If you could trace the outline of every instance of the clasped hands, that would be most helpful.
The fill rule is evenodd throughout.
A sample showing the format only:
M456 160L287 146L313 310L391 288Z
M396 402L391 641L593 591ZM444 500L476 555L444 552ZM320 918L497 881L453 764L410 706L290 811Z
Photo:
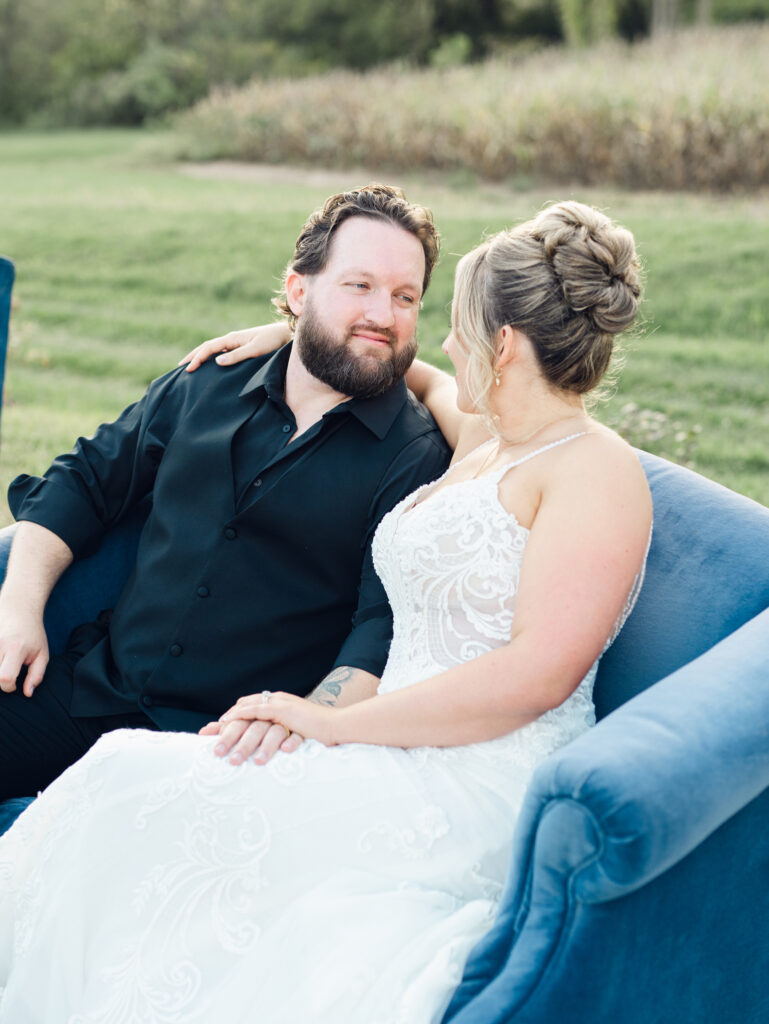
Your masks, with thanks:
M266 691L241 697L233 707L222 715L218 721L207 724L198 733L205 736L219 736L219 741L213 750L218 757L228 756L229 762L235 765L241 764L251 758L258 764L266 764L278 750L288 753L296 751L305 738L316 739L327 746L334 744L332 725L335 709L323 706L305 698L282 692L270 693L266 699Z

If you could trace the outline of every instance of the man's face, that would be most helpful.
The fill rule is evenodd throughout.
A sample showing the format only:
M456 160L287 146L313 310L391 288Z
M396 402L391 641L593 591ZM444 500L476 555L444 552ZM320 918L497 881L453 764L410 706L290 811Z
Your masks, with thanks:
M301 361L309 372L339 393L353 397L371 397L385 391L404 375L416 353L416 325L425 269L425 256L419 239L401 227L358 215L343 222L334 235L327 264L321 274L297 275L293 295L298 306L295 342Z

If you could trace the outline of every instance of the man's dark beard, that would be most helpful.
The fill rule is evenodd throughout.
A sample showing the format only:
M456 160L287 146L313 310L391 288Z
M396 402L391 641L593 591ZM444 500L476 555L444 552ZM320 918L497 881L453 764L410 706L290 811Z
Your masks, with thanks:
M349 397L372 398L385 392L404 376L416 356L417 346L416 335L404 349L398 352L391 348L392 354L390 358L368 357L354 354L350 349L351 331L341 343L319 321L306 304L293 338L301 360L309 373L336 391ZM390 331L371 326L377 334L387 337L392 347L394 337Z

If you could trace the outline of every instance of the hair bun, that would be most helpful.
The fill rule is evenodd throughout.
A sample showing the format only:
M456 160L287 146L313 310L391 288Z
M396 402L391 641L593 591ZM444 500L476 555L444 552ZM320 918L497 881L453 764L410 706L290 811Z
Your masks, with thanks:
M532 232L543 245L546 258L551 264L562 288L565 301L575 313L583 313L591 319L599 331L612 335L620 333L632 323L636 315L641 292L640 271L632 234L614 223L598 210L575 201L568 201L549 206L532 223Z
M630 326L636 314L640 296L639 267L632 235L596 210L577 202L564 202L547 207L535 219L496 234L462 258L458 264L452 318L455 334L468 347L467 388L476 408L488 411L497 354L498 332L505 324L515 328L527 336L545 381L552 386L581 396L594 390L606 375L616 348L616 336Z

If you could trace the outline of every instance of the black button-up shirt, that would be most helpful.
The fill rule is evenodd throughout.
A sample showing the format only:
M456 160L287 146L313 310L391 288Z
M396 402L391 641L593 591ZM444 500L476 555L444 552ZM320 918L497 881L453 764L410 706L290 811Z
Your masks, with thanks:
M267 358L225 369L210 361L192 375L177 369L154 382L141 400L55 461L42 478L19 476L11 484L8 501L17 519L37 522L62 537L77 558L94 551L106 529L150 494L153 506L140 540L136 566L110 621L109 635L81 659L75 670L71 711L80 717L116 713L141 707L163 729L195 729L233 705L239 696L266 688L307 694L334 665L348 665L381 674L392 632L391 611L372 563L371 544L379 519L406 494L441 473L450 454L432 419L400 383L377 399L343 401L290 443L297 424L283 397L288 347Z

